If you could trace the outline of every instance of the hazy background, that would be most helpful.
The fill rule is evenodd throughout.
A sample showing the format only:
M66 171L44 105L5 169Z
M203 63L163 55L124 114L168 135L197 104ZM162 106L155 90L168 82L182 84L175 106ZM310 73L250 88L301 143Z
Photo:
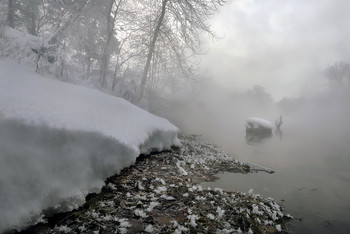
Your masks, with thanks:
M314 93L327 88L327 83L324 77L324 69L335 62L341 60L349 60L350 42L350 15L348 11L350 7L350 2L346 0L310 0L306 1L300 0L285 0L281 1L267 0L235 0L229 5L222 7L219 13L211 21L213 28L222 39L214 42L206 37L205 48L209 49L207 54L202 57L202 68L219 84L223 87L247 90L254 85L263 85L271 95L273 99L277 101L284 97L297 97Z

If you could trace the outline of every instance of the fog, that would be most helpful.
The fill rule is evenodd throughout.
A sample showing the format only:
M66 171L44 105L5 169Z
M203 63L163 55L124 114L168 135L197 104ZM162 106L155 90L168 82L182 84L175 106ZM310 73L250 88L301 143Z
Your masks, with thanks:
M337 61L349 61L350 47L349 39L350 31L349 23L350 17L347 11L350 6L349 1L343 0L336 1L328 0L321 1L313 0L308 1L296 0L275 1L271 0L264 1L252 0L236 0L230 5L222 7L219 13L211 21L213 28L221 39L213 42L207 37L204 45L209 52L201 58L203 70L208 74L219 84L225 87L245 90L255 85L262 85L270 92L274 100L278 101L284 97L298 97L316 93L327 89L327 83L323 78L325 68Z
M231 137L238 134L243 138L245 135L245 120L249 117L257 117L266 119L274 123L277 118L281 115L283 116L283 124L281 128L303 128L314 133L319 133L325 131L329 134L341 135L343 133L347 133L350 128L348 121L348 117L350 113L348 101L350 97L348 93L348 88L342 88L334 90L329 89L311 96L295 98L285 98L280 101L276 102L272 99L270 94L261 86L256 86L244 91L228 89L216 84L214 81L202 82L193 96L186 99L181 99L173 100L165 106L157 105L154 111L158 114L167 118L179 127L184 133L201 135L206 139L229 149L234 143Z
M334 90L327 90L311 96L296 98L286 98L279 102L274 102L263 89L251 89L244 92L225 89L210 82L201 86L195 96L189 99L173 101L169 104L158 110L158 114L166 117L175 124L186 134L196 134L201 135L201 139L211 142L221 147L240 161L251 162L271 169L276 172L272 175L263 172L245 175L229 174L219 175L220 179L216 182L203 184L203 186L218 187L233 191L241 191L246 192L252 188L257 193L274 198L286 207L286 211L296 218L288 224L290 230L297 233L345 233L350 227L349 219L350 201L348 197L350 190L350 174L348 168L350 164L350 128L348 117L350 113L349 103L350 97L349 87L344 87ZM245 127L245 121L247 117L257 117L267 119L273 123L280 114L284 117L280 132L275 129L272 136L251 138L246 136ZM259 90L263 92L253 92Z

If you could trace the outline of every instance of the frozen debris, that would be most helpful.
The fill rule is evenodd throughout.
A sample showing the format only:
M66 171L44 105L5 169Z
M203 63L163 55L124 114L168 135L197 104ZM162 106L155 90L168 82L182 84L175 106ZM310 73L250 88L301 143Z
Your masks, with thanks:
M95 219L99 218L100 214L101 213L97 212L93 209L93 210L87 212L87 216L88 215Z
M181 167L179 162L177 162L176 165L178 169L182 174L182 175L187 176L188 175L187 171L186 171Z
M175 198L171 196L168 196L164 194L160 196L161 198L169 201L175 200Z
M152 225L150 224L145 228L145 232L148 233L154 233L155 230L154 229Z
M259 171L263 171L271 174L275 172L272 169L265 167L261 165L259 165L255 163L249 162L245 162L245 164L249 166L251 171L257 172Z
M71 228L68 227L64 225L57 227L57 229L59 232L66 233L70 233L72 231Z
M195 200L200 201L204 201L207 199L203 196L197 196L196 195Z
M252 207L252 213L255 214L259 215L263 215L265 213L263 211L259 210L259 206L255 204L253 204Z
M187 217L190 221L190 225L195 228L196 226L197 228L197 224L196 221L199 220L199 216L194 214L192 215L188 215Z
M109 215L104 215L106 216L102 216L101 219L103 221L109 221L114 220L113 216Z
M248 192L249 195L252 195L253 193L253 189L250 189Z
M131 227L131 225L128 220L129 219L123 218L122 218L118 220L120 222L119 227L122 228L127 228Z
M142 218L146 218L149 216L142 210L138 209L137 208L134 212L135 215Z
M142 196L139 194L137 194L134 198L138 200L146 201L147 199L147 197L146 196Z
M216 191L220 193L222 196L223 192L223 189L221 188L214 188L214 191Z
M275 226L276 230L279 232L283 231L282 230L281 225L279 224Z
M127 234L128 230L127 232L127 228L119 227L118 229L121 234Z
M178 223L176 220L172 220L171 223L172 223L174 228L178 227L179 224Z
M138 189L141 190L145 190L145 189L140 181L139 183L138 181Z
M151 202L149 206L146 210L148 212L154 211L152 210L157 206L161 204L158 202Z
M114 184L110 183L108 183L107 188L110 188L112 190L116 190L117 188Z
M239 232L238 230L232 229L218 229L216 232L216 234L227 234L238 233L242 233L241 231Z
M224 214L225 210L224 210L220 208L222 207L218 206L216 211L217 215L218 220L219 219L222 218L223 214Z
M212 220L216 219L215 218L215 216L213 214L209 213L209 215L208 213L206 217Z
M83 225L79 226L78 229L80 232L86 232L87 229L84 223Z
M189 229L181 225L178 225L176 229L174 230L174 234L180 234L184 232L188 232Z
M165 179L157 178L156 177L155 181L159 181L162 185L165 185L166 184L164 180Z
M114 207L115 204L114 201L102 201L99 203L101 207Z
M157 194L167 191L167 188L164 186L160 186L158 187L154 190Z

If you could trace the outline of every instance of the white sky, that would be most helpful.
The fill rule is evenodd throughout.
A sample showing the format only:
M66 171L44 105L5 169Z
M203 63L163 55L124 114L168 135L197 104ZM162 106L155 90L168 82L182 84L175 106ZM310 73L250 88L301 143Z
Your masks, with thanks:
M221 10L210 22L214 30L223 38L213 43L210 39L204 42L204 47L209 49L208 53L201 58L202 64L215 81L224 86L234 89L248 89L255 85L263 85L276 101L285 96L296 97L318 91L327 88L327 83L323 73L325 68L338 60L350 60L350 0L233 0L231 4L220 9Z

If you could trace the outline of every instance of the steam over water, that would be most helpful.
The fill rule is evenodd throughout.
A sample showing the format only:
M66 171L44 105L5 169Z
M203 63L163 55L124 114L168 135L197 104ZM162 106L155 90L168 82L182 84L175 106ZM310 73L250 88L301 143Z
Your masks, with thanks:
M230 101L217 100L203 101L202 105L191 106L187 104L178 109L185 110L181 116L171 120L187 133L192 134L200 134L204 140L209 141L220 146L239 160L255 163L274 170L274 175L263 172L246 174L221 174L219 181L201 184L202 186L219 187L229 191L237 191L248 192L251 188L256 193L273 198L287 209L285 213L289 213L295 218L287 224L291 232L298 233L347 233L350 229L350 197L350 132L348 95L337 95L329 93L306 99L301 99L288 104L282 102L278 106L272 104L256 105L243 98L230 99ZM274 130L272 135L265 138L247 138L244 125L246 117L260 117L274 122L281 112L283 116L283 124L280 132Z
M283 136L281 137L275 135L260 142L248 143L243 136L243 130L240 135L232 133L233 144L225 149L235 154L240 161L250 161L275 170L274 174L260 172L246 175L236 174L223 174L218 182L206 183L205 186L216 187L221 187L227 190L246 192L253 187L255 193L259 193L265 196L270 196L286 207L286 211L296 218L289 224L291 231L298 233L344 233L350 229L350 201L349 197L350 189L350 173L348 167L350 163L350 134L342 132L322 131L316 131L307 127L287 126L283 130Z

